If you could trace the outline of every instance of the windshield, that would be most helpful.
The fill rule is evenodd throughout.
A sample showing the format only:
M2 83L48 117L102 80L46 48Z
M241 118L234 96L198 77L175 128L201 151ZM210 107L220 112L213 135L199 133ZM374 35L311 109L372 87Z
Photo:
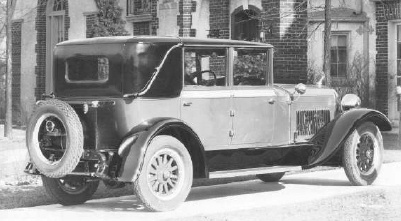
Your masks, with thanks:
M142 90L150 79L158 66L159 66L167 52L171 47L171 45L166 45L143 43L135 43L127 46L128 54L124 82L124 93L136 93Z

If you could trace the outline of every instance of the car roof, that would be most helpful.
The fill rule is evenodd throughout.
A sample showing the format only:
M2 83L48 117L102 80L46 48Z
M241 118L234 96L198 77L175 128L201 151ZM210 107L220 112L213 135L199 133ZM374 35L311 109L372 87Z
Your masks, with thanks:
M184 37L171 37L149 36L114 36L112 37L101 37L82 39L71 40L62 42L56 45L58 46L73 45L100 44L121 43L121 44L128 43L135 43L139 42L148 43L166 43L177 44L181 42L185 45L208 45L231 46L244 46L265 47L270 48L274 46L264 43L244 41L225 39L200 38Z

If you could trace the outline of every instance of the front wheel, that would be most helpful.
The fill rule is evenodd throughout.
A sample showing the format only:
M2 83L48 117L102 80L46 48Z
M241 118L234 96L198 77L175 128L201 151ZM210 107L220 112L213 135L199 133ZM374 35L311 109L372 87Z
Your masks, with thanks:
M167 211L175 209L185 200L189 193L193 179L193 168L191 158L189 152L181 142L173 137L169 136L162 135L154 137L147 149L141 173L134 183L134 190L138 198L149 211Z
M88 180L84 177L73 177L55 178L51 178L42 176L42 181L46 191L49 195L55 199L61 204L66 206L69 205L74 205L81 204L85 202L90 199L97 189L99 184L99 180Z
M383 157L383 141L381 133L377 126L371 122L365 122L356 128L346 141L344 145L343 156L343 164L345 172L348 178L353 185L364 186L372 184L377 177L382 165Z

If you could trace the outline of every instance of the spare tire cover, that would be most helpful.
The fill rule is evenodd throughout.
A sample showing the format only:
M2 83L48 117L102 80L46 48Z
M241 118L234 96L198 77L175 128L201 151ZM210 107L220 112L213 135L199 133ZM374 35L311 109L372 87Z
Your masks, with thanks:
M48 177L55 178L60 178L72 172L78 164L83 153L83 130L81 122L75 110L68 103L55 99L49 99L38 103L29 121L26 133L26 138L27 146L31 161L40 173Z

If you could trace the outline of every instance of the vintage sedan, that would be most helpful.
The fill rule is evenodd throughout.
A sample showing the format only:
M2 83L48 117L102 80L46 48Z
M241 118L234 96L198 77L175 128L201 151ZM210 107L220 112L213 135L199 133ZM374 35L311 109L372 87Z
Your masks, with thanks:
M381 132L391 130L391 126L386 116L375 110L360 108L360 99L355 95L349 94L340 100L335 90L317 86L275 84L273 77L273 47L268 44L241 41L168 37L110 37L67 41L57 45L54 51L52 83L43 99L38 102L27 129L27 147L31 158L25 172L41 175L47 192L65 206L82 203L90 199L101 180L110 188L118 188L132 183L136 194L146 208L152 211L165 211L174 209L186 199L194 179L231 177L254 174L264 182L278 182L286 172L307 169L321 165L342 166L351 183L355 185L368 185L374 182L382 165L383 147Z

